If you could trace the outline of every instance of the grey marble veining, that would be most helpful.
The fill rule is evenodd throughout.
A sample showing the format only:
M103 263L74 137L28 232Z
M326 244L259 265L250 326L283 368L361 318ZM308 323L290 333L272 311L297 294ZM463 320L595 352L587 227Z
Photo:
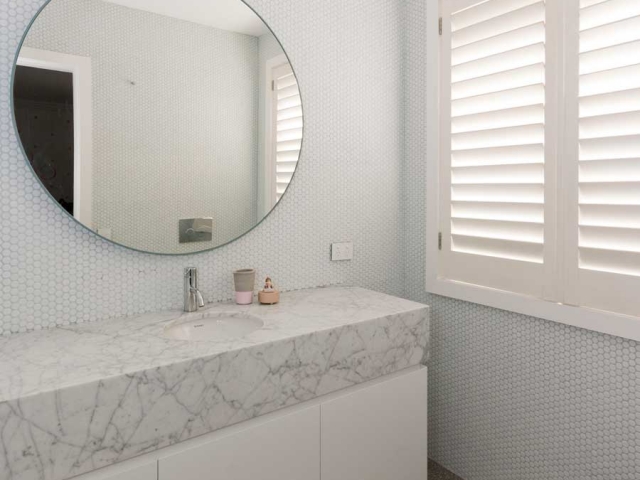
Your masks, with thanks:
M207 308L208 312L248 313L264 321L265 327L236 341L189 342L164 338L162 334L167 324L191 314L168 312L0 338L0 480L62 480L289 406L419 364L428 353L428 306L359 288L335 287L284 293L279 306L216 304Z

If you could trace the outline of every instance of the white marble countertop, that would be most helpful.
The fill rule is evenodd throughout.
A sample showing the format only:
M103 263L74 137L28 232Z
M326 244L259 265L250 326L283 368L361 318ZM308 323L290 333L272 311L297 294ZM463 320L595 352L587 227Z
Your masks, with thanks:
M280 304L272 306L239 306L228 303L213 304L195 314L164 312L16 335L0 338L0 480L61 480L301 402L419 364L428 354L428 306L355 287L331 287L284 293ZM238 340L197 342L166 339L162 334L168 323L205 312L247 313L264 321L264 327Z

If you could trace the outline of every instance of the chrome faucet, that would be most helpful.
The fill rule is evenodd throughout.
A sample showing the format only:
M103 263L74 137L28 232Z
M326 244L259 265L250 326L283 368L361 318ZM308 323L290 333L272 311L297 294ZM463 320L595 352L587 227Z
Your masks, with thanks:
M184 280L184 312L194 312L205 305L203 297L198 287L198 272L196 267L189 267L185 269Z

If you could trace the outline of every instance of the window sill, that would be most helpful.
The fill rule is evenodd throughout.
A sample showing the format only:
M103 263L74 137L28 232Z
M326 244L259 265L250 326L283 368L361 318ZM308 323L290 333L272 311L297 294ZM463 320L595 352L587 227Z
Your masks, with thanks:
M439 295L521 314L535 317L606 334L617 336L636 341L640 341L640 318L587 308L555 303L532 297L440 278L427 281L427 292Z

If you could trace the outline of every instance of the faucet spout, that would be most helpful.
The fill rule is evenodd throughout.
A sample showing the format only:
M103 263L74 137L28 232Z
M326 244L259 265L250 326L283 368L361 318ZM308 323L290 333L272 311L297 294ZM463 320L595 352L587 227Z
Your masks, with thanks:
M193 295L195 295L197 304L199 308L201 308L205 306L204 298L203 297L199 289L195 288L191 289Z
M198 272L196 267L189 267L185 269L184 280L184 312L194 312L205 306L205 301L198 287Z

